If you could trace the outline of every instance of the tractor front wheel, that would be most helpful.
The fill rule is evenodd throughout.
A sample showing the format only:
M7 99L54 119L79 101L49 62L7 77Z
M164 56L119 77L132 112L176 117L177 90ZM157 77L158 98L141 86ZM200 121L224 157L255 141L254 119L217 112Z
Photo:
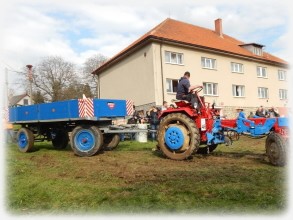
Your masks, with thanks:
M286 162L286 141L280 134L273 132L267 136L265 147L266 145L266 155L268 156L270 163L271 163L276 166L284 166Z
M182 160L186 159L190 157L194 151L197 151L200 142L200 138L199 131L194 121L190 118L184 114L180 113L172 113L161 119L160 125L158 131L158 144L164 155L171 159L178 160Z

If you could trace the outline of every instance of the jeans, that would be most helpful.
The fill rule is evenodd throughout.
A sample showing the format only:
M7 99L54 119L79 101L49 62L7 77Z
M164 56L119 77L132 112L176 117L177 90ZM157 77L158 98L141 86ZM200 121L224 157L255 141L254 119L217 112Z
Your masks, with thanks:
M151 124L151 130L157 130L159 125ZM156 132L152 132L151 135L153 141L156 140L156 135L157 137Z

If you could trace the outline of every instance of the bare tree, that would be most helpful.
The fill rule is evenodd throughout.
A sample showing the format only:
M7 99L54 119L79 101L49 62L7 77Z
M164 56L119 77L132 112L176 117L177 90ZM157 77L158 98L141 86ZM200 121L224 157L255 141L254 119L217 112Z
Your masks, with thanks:
M92 74L93 71L95 70L107 61L108 58L101 54L96 54L89 58L84 62L82 70L84 82L88 84L90 86L91 90L92 93L97 97L99 96L98 91L98 84L99 86L98 78L97 76Z
M45 96L48 101L54 101L68 99L64 96L63 92L72 85L73 82L76 82L77 76L74 64L66 61L61 57L57 56L48 56L50 57L45 57L42 61L33 68L33 83L34 87L38 90Z
M35 91L37 92L33 92L32 97L33 103L35 104L44 103L45 101L44 97L41 93L40 91Z
M72 99L83 98L83 94L88 98L93 98L93 95L88 84L85 84L79 83L75 81L70 86L63 90L63 93L64 99Z

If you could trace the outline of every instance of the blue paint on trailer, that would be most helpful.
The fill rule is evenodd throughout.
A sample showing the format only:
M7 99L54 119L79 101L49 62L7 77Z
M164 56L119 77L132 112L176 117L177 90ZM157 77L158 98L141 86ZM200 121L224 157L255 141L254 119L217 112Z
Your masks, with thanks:
M86 119L87 120L99 120L102 118L124 117L127 116L126 109L126 100L104 99L93 99L93 110L94 114L93 117L88 117L84 118L80 117L79 112L79 108L78 99L73 100L59 101L55 102L38 104L34 105L15 107L9 108L9 122L14 123L32 122L53 121L65 121Z

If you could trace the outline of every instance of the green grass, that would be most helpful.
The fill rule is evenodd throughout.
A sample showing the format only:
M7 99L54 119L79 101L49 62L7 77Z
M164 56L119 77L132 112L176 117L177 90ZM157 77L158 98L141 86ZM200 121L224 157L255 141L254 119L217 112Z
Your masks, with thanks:
M35 143L37 150L31 153L21 153L14 144L8 145L6 155L7 166L6 179L6 208L9 213L16 214L55 214L74 214L143 213L153 213L224 214L242 213L249 214L277 214L284 213L287 208L287 182L286 167L277 167L270 165L264 155L264 139L251 139L242 137L230 147L221 145L209 156L196 155L189 161L175 161L164 158L161 154L152 152L155 142L142 143L127 141L123 142L113 151L107 151L92 157L76 157L69 148L61 151L54 150L50 143Z

